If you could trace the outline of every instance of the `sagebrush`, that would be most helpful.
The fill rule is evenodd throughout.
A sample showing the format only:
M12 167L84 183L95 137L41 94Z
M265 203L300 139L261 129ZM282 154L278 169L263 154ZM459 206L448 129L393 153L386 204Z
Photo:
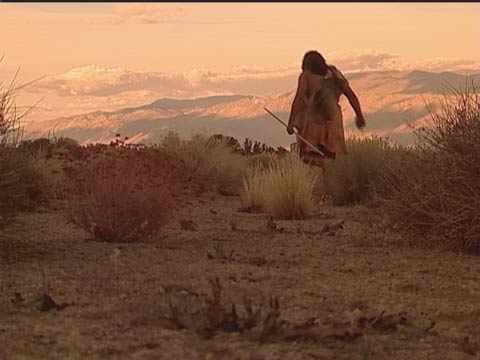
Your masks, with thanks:
M480 251L480 98L477 86L468 83L463 89L451 89L454 93L443 96L439 110L429 106L432 128L421 127L415 131L418 140L415 149L405 154L401 161L392 163L382 180L383 184L378 190L381 207L399 227L407 232L414 243L425 245L471 251Z
M365 203L372 199L376 188L382 180L382 176L386 169L390 164L395 163L401 158L405 149L391 143L386 139L375 136L363 139L354 137L347 140L348 155L339 156L327 165L324 178L326 190L332 197L334 205L349 205Z
M32 166L32 162L26 153L17 148L18 144L22 138L21 119L26 116L30 108L26 111L22 113L18 113L15 101L16 96L20 87L16 85L16 75L9 85L4 84L0 79L0 226L6 224L8 220L19 211L31 210L42 201L46 198L44 193L45 183L44 179L40 173Z
M67 179L64 193L67 214L69 218L92 234L97 240L112 242L128 242L145 240L156 234L168 219L172 211L188 196L190 191L188 184L189 169L177 159L160 152L149 149L142 150L110 149L104 153L100 153L88 161L82 166L77 166L66 170Z

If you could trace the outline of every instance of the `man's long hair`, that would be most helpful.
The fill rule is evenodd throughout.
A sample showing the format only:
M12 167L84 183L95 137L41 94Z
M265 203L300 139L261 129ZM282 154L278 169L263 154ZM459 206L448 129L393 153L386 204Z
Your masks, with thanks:
M308 70L313 73L318 75L322 75L322 76L326 75L328 69L327 66L326 61L322 55L317 51L312 50L307 52L304 56L302 62L302 71Z

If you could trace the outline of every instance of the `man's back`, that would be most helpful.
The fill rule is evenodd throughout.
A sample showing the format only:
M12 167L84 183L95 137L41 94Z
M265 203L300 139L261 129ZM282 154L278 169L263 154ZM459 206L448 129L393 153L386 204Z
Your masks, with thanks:
M343 92L345 86L348 86L348 83L341 73L334 66L329 66L327 74L324 76L313 73L307 70L302 73L301 82L304 82L305 95L304 102L306 109L308 118L312 121L319 123L323 123L332 119L334 113L337 109L340 96Z

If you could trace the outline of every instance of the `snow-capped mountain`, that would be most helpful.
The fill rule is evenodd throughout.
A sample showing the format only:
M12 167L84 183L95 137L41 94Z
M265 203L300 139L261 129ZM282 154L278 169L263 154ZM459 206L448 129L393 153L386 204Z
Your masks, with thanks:
M50 135L71 137L82 143L97 142L108 142L114 138L117 133L130 137L131 141L147 143L158 142L163 134L173 130L184 137L200 132L210 134L219 133L242 139L247 137L276 146L286 145L293 141L279 123L264 111L265 106L286 121L294 97L294 88L290 91L266 96L252 96L238 95L216 96L194 99L161 99L142 106L122 109L110 112L99 111L45 121L31 123L25 126L25 138L32 138ZM449 72L435 73L420 71L405 72L395 71L346 74L350 84L359 97L367 122L367 128L363 134L377 134L401 143L411 143L413 139L411 125L428 125L429 119L426 103L437 103L443 92L448 94L447 84L456 88L465 86L466 75ZM345 97L342 97L341 104L343 110L346 133L361 134L354 128L354 114ZM480 73L470 76L470 80L479 81Z

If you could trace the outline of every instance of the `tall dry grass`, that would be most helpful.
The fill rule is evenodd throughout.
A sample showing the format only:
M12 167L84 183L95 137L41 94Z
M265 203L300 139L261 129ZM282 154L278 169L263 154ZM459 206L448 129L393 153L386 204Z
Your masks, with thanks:
M247 159L234 151L223 139L208 136L201 134L197 134L193 136L188 140L181 139L178 134L171 132L162 139L159 147L161 150L184 161L187 166L192 169L193 179L199 187L199 192L216 191L224 195L237 195L241 192L242 180L248 165Z
M297 153L292 153L281 157L272 157L270 162L267 167L258 166L254 167L247 175L244 180L243 189L241 196L243 207L251 211L264 211L270 214L275 218L284 219L302 219L308 217L314 211L314 190L317 179L317 173L300 159Z
M22 114L18 114L15 98L17 90L16 81L16 75L9 85L7 85L0 80L0 148L15 147L21 139L21 129L20 122L22 118L26 113Z
M30 108L22 113L18 113L15 98L22 86L16 86L16 75L8 86L0 80L0 226L5 225L18 211L31 210L40 202L45 199L43 191L44 187L44 180L32 165L32 163L27 154L17 148L17 146L22 137L21 119L29 113Z
M5 222L19 211L30 211L35 209L38 205L47 203L49 199L47 190L48 186L46 181L41 172L37 168L35 163L23 153L12 148L2 148L0 152L0 223Z
M76 140L65 137L44 137L28 140L23 140L19 142L17 147L28 155L33 156L40 154L47 158L51 158L53 156L62 154L69 157L71 159L77 159L81 157L82 148Z
M245 211L252 212L261 212L264 208L265 179L265 169L263 169L257 165L250 169L245 176L243 183L243 188L241 194L242 207Z
M377 190L383 211L389 215L393 222L408 234L414 243L424 246L431 246L470 251L480 252L480 95L477 87L473 84L467 83L463 89L450 89L453 94L444 96L439 109L429 108L433 128L421 128L416 130L418 142L414 151L407 152L399 162L393 163L385 174L383 185Z
M386 169L390 164L395 163L400 159L405 149L399 146L393 144L386 139L372 135L371 137L362 139L354 137L347 140L348 155L338 156L335 160L328 163L324 176L324 180L327 193L331 195L334 205L351 205L368 202L372 199L375 193L375 188L383 181L382 176Z

